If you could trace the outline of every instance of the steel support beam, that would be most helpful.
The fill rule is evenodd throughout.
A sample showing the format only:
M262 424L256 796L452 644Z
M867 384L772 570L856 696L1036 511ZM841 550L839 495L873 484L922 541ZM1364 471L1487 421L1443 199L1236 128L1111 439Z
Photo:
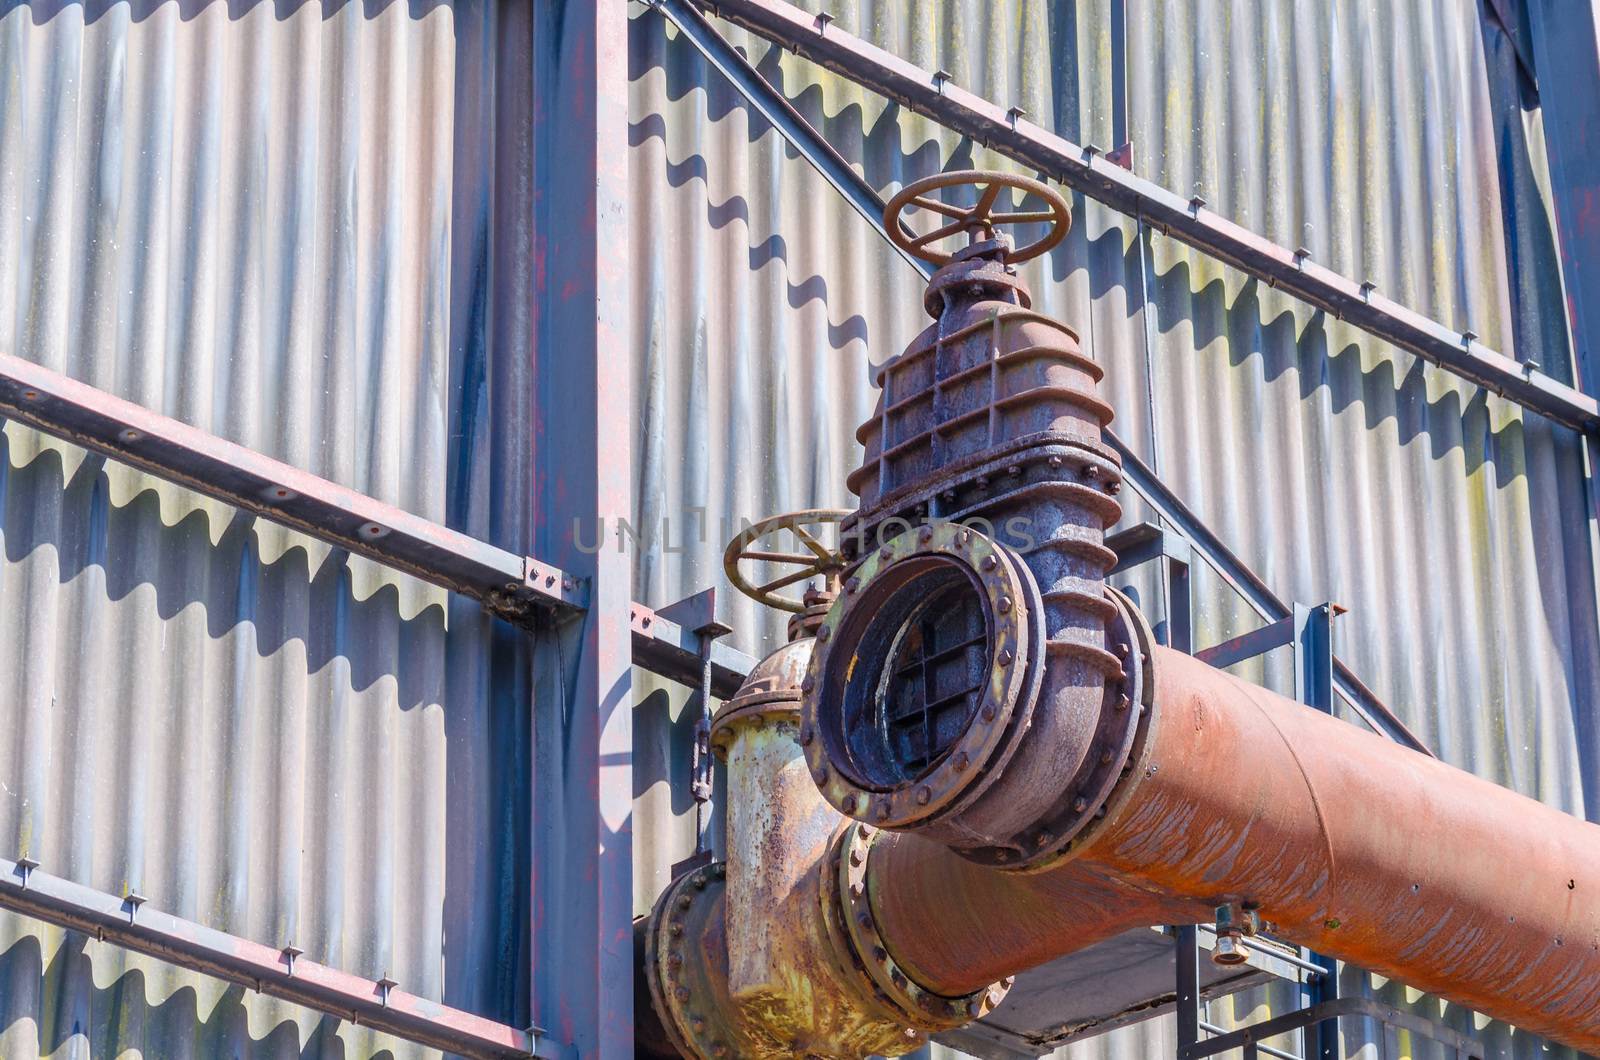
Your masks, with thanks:
M1178 195L1105 159L1099 149L1074 144L951 82L868 43L783 0L695 0L701 6L933 120L1117 210L1161 228L1164 233L1424 359L1557 422L1588 433L1600 427L1600 402L1478 342L1469 322L1448 328L1387 298L1369 285L1345 278L1300 253L1278 245L1206 209L1203 200Z
M509 10L506 30L527 61L526 135L509 128L499 171L516 175L508 206L515 215L495 219L531 246L530 307L534 397L534 552L588 580L588 611L535 630L531 917L532 1016L575 1056L611 1060L633 1058L632 685L631 560L621 549L580 547L601 525L631 513L630 234L628 216L628 12L625 4L537 0ZM700 671L698 644L693 638L696 682Z
M670 20L703 57L734 86L747 103L781 134L845 200L874 227L881 227L886 203L875 189L860 179L850 165L826 139L817 134L807 121L726 39L713 28L690 0L645 0L649 5ZM926 275L925 263L897 245L894 249L914 268Z
M540 612L572 612L585 607L587 582L536 559L518 555L318 477L25 360L0 353L0 417L13 420L406 573L428 583L470 596L509 620L526 624ZM641 605L632 606L632 648L635 664L669 679L696 686L702 666L699 638ZM712 645L713 690L720 698L731 696L756 661L721 641Z
M535 609L575 612L585 606L585 586L580 579L549 565L510 552L379 501L20 358L0 353L0 415L86 448L444 588L476 598L496 612L526 620Z
M118 897L40 871L34 862L0 859L0 907L192 970L197 971L406 1040L462 1056L478 1058L519 1058L550 1055L541 1051L538 1029L516 1029L406 992L393 980L369 980L306 959L291 945L277 947L247 940L156 910L137 895Z

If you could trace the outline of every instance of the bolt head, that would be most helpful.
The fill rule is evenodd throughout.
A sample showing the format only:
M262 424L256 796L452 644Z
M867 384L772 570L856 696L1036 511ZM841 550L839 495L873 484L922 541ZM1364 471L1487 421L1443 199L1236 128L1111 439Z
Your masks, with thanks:
M825 784L829 776L829 770L824 767L818 767L812 774L814 782L819 785Z
M800 743L804 746L809 746L814 742L815 736L814 732L810 726L804 726L801 731L800 736Z
M1004 649L999 654L997 658L997 664L1003 667L1008 666L1014 661L1014 655L1012 651L1008 649Z
M831 628L825 624L817 631L816 638L820 643L827 643L831 638Z
M967 752L963 751L957 754L954 760L954 767L957 772L964 771L970 764L970 758Z
M996 707L992 704L986 704L982 710L981 715L983 722L994 722L996 715Z
M857 800L855 794L845 795L842 801L842 808L845 813L853 815L855 813L857 805Z
M918 805L927 805L931 800L931 789L925 785L918 788L915 797Z
M1002 596L997 603L997 610L1002 614L1007 613L1011 610L1013 602L1010 597Z

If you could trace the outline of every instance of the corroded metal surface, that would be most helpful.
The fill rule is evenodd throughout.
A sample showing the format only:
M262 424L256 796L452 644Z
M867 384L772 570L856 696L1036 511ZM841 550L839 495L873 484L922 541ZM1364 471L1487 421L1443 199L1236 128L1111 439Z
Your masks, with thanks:
M980 872L949 852L915 837L897 837L874 848L869 884L890 949L921 981L948 991L969 989L1141 924L1204 920L1219 903L1254 903L1271 933L1404 981L1582 1050L1600 1050L1600 828L1164 649L1155 649L1160 701L1143 767L1130 775L1107 824L1059 868L1039 873Z
M1123 726L1120 758L1100 764L1099 700L1105 695L1127 703L1124 664L1105 635L1118 610L1104 595L1104 575L1116 558L1103 544L1104 529L1120 517L1118 461L1100 438L1112 411L1096 393L1102 370L1081 351L1073 330L1030 309L1031 295L1011 264L1006 241L988 237L949 257L927 286L924 304L936 322L875 374L882 390L877 412L857 431L867 457L848 484L861 498L860 509L845 523L844 551L853 561L841 600L821 630L805 712L820 741L807 747L814 775L832 802L850 815L891 828L915 827L992 863L1017 865L1048 857L1082 824L1077 788L1126 759L1132 727ZM935 562L956 565L972 583L971 606L983 611L982 650L965 659L967 711L948 711L953 694L940 679L951 658L923 668L920 692L925 716L937 705L960 726L933 739L913 763L893 745L879 750L877 765L862 762L860 733L875 731L858 702L883 697L888 688L878 671L897 662L894 645L928 632L903 626L926 590L922 572ZM993 236L977 218L989 217L1000 186L987 174L969 172L909 186L889 207L913 201L957 216L946 229ZM985 186L970 210L930 200L922 191L963 183ZM1038 182L1012 177L1007 186L1052 203L1059 197Z

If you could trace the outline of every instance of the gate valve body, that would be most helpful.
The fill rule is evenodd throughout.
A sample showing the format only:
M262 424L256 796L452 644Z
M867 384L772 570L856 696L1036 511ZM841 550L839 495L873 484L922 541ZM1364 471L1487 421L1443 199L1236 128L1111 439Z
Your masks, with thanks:
M923 299L934 323L875 372L881 396L873 417L857 431L867 459L848 481L861 503L843 526L845 569L840 597L819 628L802 711L809 763L823 793L842 813L883 828L919 831L983 863L1015 867L1052 862L1092 825L1133 752L1140 720L1136 620L1103 583L1116 558L1103 544L1104 530L1119 518L1120 461L1100 437L1113 412L1096 392L1102 371L1081 349L1074 330L1031 309L1031 296L1015 266L1061 242L1071 218L1065 199L1042 183L1012 174L947 173L908 185L889 204L885 227L901 246L939 265ZM909 235L900 216L912 207L940 215L944 223L925 235ZM1008 225L1046 226L1042 234L1014 250L996 229ZM935 249L942 240L963 234L970 244L952 254ZM932 197L970 187L971 207Z

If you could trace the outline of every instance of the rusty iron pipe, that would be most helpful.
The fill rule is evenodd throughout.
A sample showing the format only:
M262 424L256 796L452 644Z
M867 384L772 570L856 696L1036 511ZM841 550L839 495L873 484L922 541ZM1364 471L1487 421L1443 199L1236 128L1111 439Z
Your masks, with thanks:
M1255 902L1274 933L1587 1052L1600 1051L1600 828L1166 649L1155 649L1156 704L1144 767L1128 777L1126 797L1105 826L1059 867L1033 874L988 870L915 835L884 836L872 849L868 879L875 913L895 959L934 990L959 991L1045 962L1136 925L1205 920L1209 909L1226 902Z

